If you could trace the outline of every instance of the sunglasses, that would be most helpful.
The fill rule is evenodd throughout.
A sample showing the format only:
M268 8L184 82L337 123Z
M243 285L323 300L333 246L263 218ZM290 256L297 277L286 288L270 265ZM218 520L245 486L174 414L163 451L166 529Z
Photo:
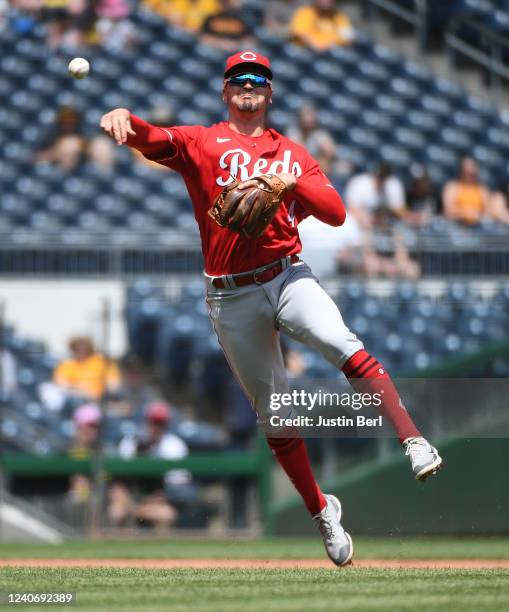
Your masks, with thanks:
M226 81L230 84L237 86L244 86L249 81L253 87L266 87L270 86L271 82L268 78L263 76L247 73L246 74L242 74L231 77Z

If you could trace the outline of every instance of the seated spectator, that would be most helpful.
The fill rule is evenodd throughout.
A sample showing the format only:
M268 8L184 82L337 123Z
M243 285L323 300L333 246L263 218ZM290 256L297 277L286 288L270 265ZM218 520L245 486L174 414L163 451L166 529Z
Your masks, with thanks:
M52 50L64 47L77 49L85 45L96 43L95 24L96 17L93 3L86 0L44 0L44 16L48 24L48 31L47 44Z
M120 51L135 47L137 42L137 37L135 28L128 18L131 12L130 6L128 0L99 0L96 5L95 9L98 20L96 26L96 31L101 45L105 48L112 51Z
M155 12L166 18L172 25L186 29L193 32L199 32L205 19L217 13L221 10L221 4L220 0L145 0L144 4L150 8Z
M363 229L370 229L376 225L382 225L389 219L404 218L407 213L405 203L405 193L402 181L393 175L391 167L385 163L381 163L374 172L357 174L348 181L345 191L345 201L350 213L358 222Z
M393 234L393 254L379 253L374 248L372 230L363 228L353 215L347 215L344 225L340 227L333 227L325 224L313 217L309 217L299 225L299 233L303 244L302 256L319 278L329 278L338 273L359 275L371 278L383 277L394 278L415 279L420 276L420 267L417 262L412 260L404 243L397 234Z
M13 0L8 4L0 1L0 13L3 11L8 20L11 30L20 35L25 35L31 33L34 29L39 21L41 16L41 11L43 4L43 0ZM5 18L0 14L0 31L2 31L2 22Z
M48 163L54 165L65 172L71 172L76 169L82 160L85 144L85 140L81 134L81 115L72 106L62 106L58 112L56 126L52 126L51 130L41 144L41 148L36 154L35 159L36 163Z
M319 126L317 114L314 108L310 105L306 105L300 110L297 123L289 127L287 131L287 136L298 143L305 147L318 162L322 170L331 180L335 187L342 189L345 178L350 176L353 168L351 164L339 158L334 140L329 132Z
M164 482L149 482L145 478L143 484L139 484L136 491L131 492L126 483L117 482L111 485L109 495L108 515L113 524L118 527L124 526L132 519L153 524L158 531L166 531L177 519L177 510L167 499L180 487L187 487L192 479L186 470L171 470L165 474ZM188 455L187 445L176 435L167 431L171 418L171 408L163 402L157 401L149 405L146 412L146 431L140 436L126 436L119 442L118 451L120 456L126 459L142 456L164 459L181 459Z
M444 214L446 218L468 226L478 225L482 218L488 212L489 194L488 188L479 181L478 174L478 167L476 161L470 157L466 157L461 160L460 167L457 179L450 180L444 186L442 195Z
M410 171L411 179L406 192L406 199L408 211L404 221L420 226L424 226L429 222L433 214L438 213L438 197L432 182L427 171L426 167L420 164L412 164Z
M238 0L221 0L221 10L215 14L211 15L205 19L202 26L200 39L203 44L216 47L231 53L235 52L240 48L253 46L254 42L251 30L239 9L239 4Z
M289 38L289 27L292 16L295 10L295 4L293 0L272 0L266 6L264 14L264 23L265 27L276 35L283 38Z
M509 225L509 180L501 181L501 182L498 188L491 195L489 199L488 213L489 217L497 221L506 225Z
M300 351L293 349L289 349L284 352L284 359L286 368L286 372L289 379L296 379L301 378L305 375L306 371L306 366L305 361L303 355Z
M120 360L121 383L116 393L116 398L108 400L108 415L114 415L135 418L139 415L142 415L149 404L155 400L155 392L148 383L143 366L139 358L133 354L128 354Z
M115 153L115 148L112 139L102 135L98 135L91 139L88 144L86 150L86 157L89 164L92 168L101 174L110 174L114 169L116 160Z
M354 39L354 30L350 20L346 15L337 9L335 0L316 0L312 3L296 9L290 25L290 35L292 41L310 48L318 52L322 52L339 45L349 45Z
M74 428L74 436L68 451L68 455L74 459L89 459L97 452L99 440L99 428L101 421L101 412L99 407L95 404L82 404L77 408L73 416ZM71 502L76 503L84 503L89 502L91 486L90 478L82 474L76 474L71 477L70 481L69 494Z
M75 396L93 399L99 399L108 391L114 391L118 389L120 381L120 376L117 366L95 351L91 339L87 337L73 337L69 343L71 358L63 361L57 366L54 372L54 382L69 396Z
M319 127L318 118L315 109L309 105L305 105L299 111L297 123L289 127L287 133L288 137L306 148L312 157L316 158L325 150L335 153L335 145L332 136L324 129Z

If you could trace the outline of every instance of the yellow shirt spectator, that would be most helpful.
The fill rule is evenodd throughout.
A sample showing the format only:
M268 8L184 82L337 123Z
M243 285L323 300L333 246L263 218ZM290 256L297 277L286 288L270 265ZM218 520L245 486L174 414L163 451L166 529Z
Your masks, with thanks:
M318 51L323 51L337 45L348 45L353 41L354 35L354 31L350 19L344 14L338 11L333 10L322 10L316 6L306 5L297 10L292 19L290 26L290 36L294 41L312 48Z
M480 182L478 175L478 167L476 161L470 157L466 157L461 160L459 175L457 179L448 181L444 187L442 197L445 217L452 220L468 225L475 225L479 223L484 215L488 214L489 195L489 191L487 187Z
M145 0L145 5L166 18L174 25L180 27L193 31L199 31L204 20L209 16L218 13L221 7L219 0Z
M71 339L69 345L73 357L63 361L56 367L53 378L55 383L72 394L99 400L106 390L112 390L118 387L120 383L120 373L115 363L107 360L104 356L94 352L92 343L87 337L78 337Z

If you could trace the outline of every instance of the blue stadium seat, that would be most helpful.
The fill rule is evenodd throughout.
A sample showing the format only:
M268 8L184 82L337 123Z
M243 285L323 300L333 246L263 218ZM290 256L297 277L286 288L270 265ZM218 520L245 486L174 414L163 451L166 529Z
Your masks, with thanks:
M332 88L327 81L308 76L304 76L300 82L300 88L305 92L312 96L314 100L316 100L319 105L320 100L328 99L333 92Z
M107 218L103 215L102 215L89 211L80 213L77 218L77 225L84 230L95 232L104 231L110 230L110 225Z
M367 128L382 133L392 132L396 123L391 116L385 113L374 110L363 111L360 117L362 124Z
M58 216L47 212L42 211L38 211L30 214L29 221L29 225L33 228L41 231L48 232L54 232L58 231L61 227L60 220Z
M387 113L390 115L403 118L407 113L407 108L403 100L396 96L392 96L384 94L376 95L375 104L376 108L380 111Z
M162 89L172 95L178 98L182 97L185 98L190 98L194 95L195 91L195 87L192 82L185 78L174 75L165 78L162 82Z
M347 92L351 96L358 99L362 103L373 100L377 93L377 87L366 80L354 77L347 77L343 83L343 90Z
M340 94L335 94L330 97L329 103L332 109L344 115L351 116L356 116L360 114L363 109L361 103L357 100L349 96Z
M389 91L391 95L399 96L407 101L414 101L419 98L422 94L420 87L416 84L414 80L402 77L396 77L389 80Z
M369 81L378 87L383 86L388 82L391 76L391 71L379 62L375 62L370 60L364 59L357 65L357 69L359 76Z
M408 125L422 132L429 133L433 133L438 132L441 127L441 123L438 117L434 113L420 110L410 110L406 117L406 121Z
M336 84L344 79L346 75L345 71L339 64L330 62L322 59L317 59L314 64L313 72L316 76L326 80L331 84L337 85Z
M453 111L453 107L451 103L445 98L441 96L426 94L424 94L420 100L420 104L423 109L440 117L449 117Z
M338 46L331 48L328 52L323 54L323 59L327 61L331 60L331 63L336 63L343 67L346 70L354 70L362 59L362 55L352 47L346 47Z
M417 130L404 127L399 127L394 130L394 142L403 148L407 148L413 151L421 151L425 146L427 141L425 137Z
M374 131L358 127L352 127L346 131L345 135L353 146L359 149L363 149L369 151L374 151L380 148L381 140Z
M458 127L476 135L485 131L485 123L482 118L477 113L466 111L456 110L451 115L453 124Z
M167 40L155 40L150 45L148 49L148 55L164 63L167 68L177 63L181 58L180 50L171 42Z
M348 122L344 117L337 113L327 109L322 109L317 112L319 125L324 128L330 131L335 138L342 138L344 132L348 126Z

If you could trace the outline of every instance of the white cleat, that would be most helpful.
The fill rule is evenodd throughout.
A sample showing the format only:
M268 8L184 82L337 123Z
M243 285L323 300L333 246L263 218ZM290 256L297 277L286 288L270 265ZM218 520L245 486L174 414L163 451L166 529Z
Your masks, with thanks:
M336 566L344 566L350 564L353 554L353 545L351 537L343 528L340 521L342 514L341 504L335 496L326 494L327 505L321 512L313 517L322 536L327 554Z
M423 437L407 438L403 443L405 450L405 454L409 456L415 478L420 481L424 481L429 475L434 474L441 468L443 462L437 450Z

